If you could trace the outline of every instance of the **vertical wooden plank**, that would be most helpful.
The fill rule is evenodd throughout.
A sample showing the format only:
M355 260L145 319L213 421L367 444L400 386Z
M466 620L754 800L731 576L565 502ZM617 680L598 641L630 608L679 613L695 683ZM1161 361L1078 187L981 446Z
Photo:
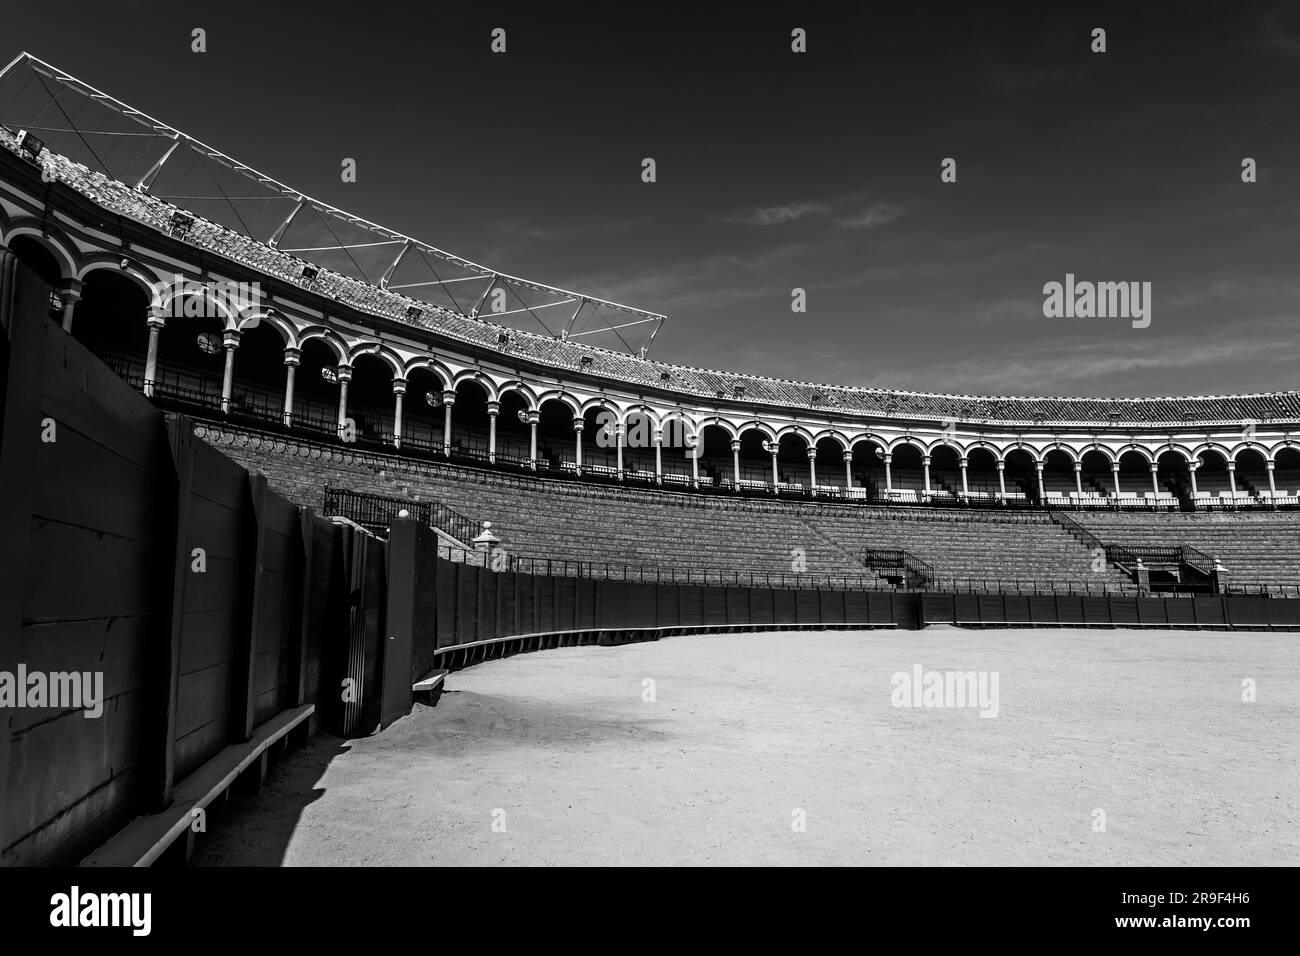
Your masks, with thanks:
M175 770L179 676L186 592L191 569L189 548L195 452L192 422L178 415L168 421L169 441L177 477L172 560L170 564L170 581L160 600L160 620L165 621L167 635L160 664L164 684L161 778L158 789L158 810L170 804L175 780Z
M302 706L306 701L306 683L308 632L312 618L313 533L314 511L309 507L301 506L297 509L300 546L299 559L300 589L298 623L291 650L291 658L295 672L291 677L291 685L294 689L293 696L295 706Z
M251 576L247 606L246 625L238 663L242 670L236 686L237 700L233 709L236 731L240 742L251 740L254 725L255 679L256 657L262 626L262 608L265 586L263 570L266 529L266 503L268 484L264 475L257 474L248 476L252 500L251 522L252 542L251 553L240 557L251 559L246 574Z
M3 387L4 406L0 413L0 538L5 544L0 550L0 664L12 672L9 649L19 647L21 620L21 600L29 551L33 489L37 477L30 463L36 460L40 436L46 348L45 309L40 306L42 292L48 304L48 289L8 251L0 252L0 319L8 326ZM0 800L8 794L12 709L0 709ZM4 830L6 814L0 813L0 864L4 863L4 848L11 842Z
M412 702L412 673L411 654L414 640L415 622L417 523L409 518L391 522L386 557L386 628L381 637L379 726L381 730L411 711Z

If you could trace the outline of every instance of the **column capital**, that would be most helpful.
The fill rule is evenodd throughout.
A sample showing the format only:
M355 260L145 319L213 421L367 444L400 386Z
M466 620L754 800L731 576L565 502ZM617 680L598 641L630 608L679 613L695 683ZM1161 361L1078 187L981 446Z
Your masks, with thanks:
M741 447L741 442L737 439L733 439L730 443L731 450L734 452L738 452Z
M922 464L927 467L931 462L931 456L927 454L922 456Z
M652 436L652 442L657 445L662 445L663 441L663 431L661 428L653 429Z
M962 456L959 460L959 467L963 469L967 468L968 464L968 458Z
M817 456L817 450L815 446L807 448L807 456L809 460L815 460Z
M241 332L234 330L226 330L223 334L223 346L227 349L236 349L239 345L241 337Z
M155 314L151 312L146 319L146 325L151 329L162 330L166 324L166 317L159 314Z
M453 390L444 390L442 393L442 402L444 407L455 405L456 399L456 392Z
M290 347L284 348L284 356L283 363L287 366L299 366L301 359L301 349Z
M1158 462L1154 461L1150 463L1150 470L1153 474L1157 473L1158 469Z
M404 379L399 379L395 378L392 382L392 388L394 395L399 396L404 395L407 389L407 381Z
M585 420L580 417L575 417L573 420L573 425L574 431L580 433L584 431L585 427Z
M1275 471L1275 460L1266 460L1265 464L1267 471Z
M1081 472L1082 468L1082 463L1079 461L1073 461L1073 470L1076 472Z
M341 383L345 383L351 381L353 370L350 365L339 364L335 369L337 381Z
M1235 472L1236 464L1235 460L1229 460L1227 463L1227 470L1230 472Z
M487 404L487 412L490 417L495 417L499 414L501 407L501 403L498 401L489 401Z
M847 450L842 453L843 461L847 463L851 463L853 458L853 453L851 450Z
M1005 469L1005 461L1001 459L996 461L996 470L1002 473Z
M54 291L65 301L77 302L82 297L83 284L81 280L74 279L62 280L56 287Z

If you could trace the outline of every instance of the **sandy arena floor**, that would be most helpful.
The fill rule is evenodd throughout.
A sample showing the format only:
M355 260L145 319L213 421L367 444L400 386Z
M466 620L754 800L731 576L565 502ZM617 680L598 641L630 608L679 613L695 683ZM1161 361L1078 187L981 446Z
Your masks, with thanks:
M349 742L320 737L276 766L260 795L211 817L194 862L207 865L634 864L1300 864L1300 634L1176 633L1152 631L964 630L930 628L923 632L780 633L682 637L616 648L576 648L526 654L452 673L437 708L421 706L381 735ZM998 672L999 714L990 720L973 709L891 707L891 674L924 669ZM1246 677L1256 682L1257 703L1241 701ZM653 680L653 702L643 700L645 680Z

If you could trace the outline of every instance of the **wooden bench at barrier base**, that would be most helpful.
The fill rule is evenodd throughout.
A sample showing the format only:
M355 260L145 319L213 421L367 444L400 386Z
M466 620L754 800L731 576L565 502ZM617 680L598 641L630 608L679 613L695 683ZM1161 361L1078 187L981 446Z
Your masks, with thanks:
M413 690L418 691L441 671L456 670L488 660L508 657L518 653L566 647L589 646L614 646L658 640L663 637L724 632L764 632L798 630L842 630L897 629L898 623L871 623L742 624L681 625L660 627L623 628L597 628L536 633L493 638L444 647L433 653L436 668L428 677L413 685Z
M229 746L188 776L176 786L171 806L159 813L138 817L83 860L80 865L100 867L127 867L150 866L166 855L175 854L178 861L188 861L193 852L195 832L192 825L199 812L226 797L232 788L247 793L256 792L264 781L272 751L282 752L291 741L301 744L307 739L316 705L308 704L284 711L255 728L249 741Z
M961 627L984 628L996 627L1007 628L1090 628L1170 630L1185 629L1204 629L1224 631L1248 631L1271 630L1290 632L1300 630L1300 625L1276 625L1264 623L1247 625L1237 625L1225 623L1079 622L1011 621L955 620L950 622L942 621L926 622L932 625L949 623Z
M415 682L412 687L412 695L414 700L427 703L435 707L443 691L445 679L449 671L445 669L438 669L419 681Z

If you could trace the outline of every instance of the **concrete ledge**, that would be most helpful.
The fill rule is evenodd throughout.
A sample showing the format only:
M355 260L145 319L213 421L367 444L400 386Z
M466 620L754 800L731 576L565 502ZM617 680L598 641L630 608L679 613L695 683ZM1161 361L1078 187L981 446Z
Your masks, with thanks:
M239 775L265 754L270 746L307 721L315 713L315 704L309 704L285 711L255 728L251 741L229 746L188 776L175 787L173 803L161 813L138 817L83 860L80 865L100 867L131 867L152 865L174 842L189 831L195 809L205 808L230 787Z

